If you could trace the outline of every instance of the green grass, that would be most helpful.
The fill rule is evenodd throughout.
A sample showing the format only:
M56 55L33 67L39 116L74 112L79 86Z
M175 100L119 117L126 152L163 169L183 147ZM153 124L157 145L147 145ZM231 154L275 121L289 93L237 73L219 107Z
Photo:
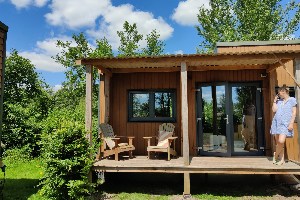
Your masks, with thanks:
M4 160L3 163L7 166L5 172L5 180L3 192L3 199L7 200L26 199L30 199L31 196L36 194L39 190L38 186L42 171L41 165L41 161L38 159L28 161L21 159L18 161L9 162ZM4 180L4 173L0 171L0 180Z
M253 199L280 199L284 198L297 199L297 194L291 190L288 185L279 182L271 183L268 175L225 175L209 174L206 181L204 174L191 174L191 192L193 199L220 199L244 199L248 200ZM183 188L183 179L182 174L169 174L147 173L105 173L106 182L98 187L98 198L102 194L112 199L123 200L127 199L134 200L167 200L172 199L177 200L182 198ZM20 160L12 163L3 161L7 166L3 194L3 199L8 200L24 199L37 200L43 199L40 194L41 190L38 186L42 171L41 164L42 160L37 159L29 161ZM0 180L4 179L3 172L0 172Z

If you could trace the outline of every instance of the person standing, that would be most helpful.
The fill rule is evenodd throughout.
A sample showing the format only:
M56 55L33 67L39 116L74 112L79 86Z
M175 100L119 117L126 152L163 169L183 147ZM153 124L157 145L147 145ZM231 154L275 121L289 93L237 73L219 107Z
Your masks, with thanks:
M272 122L271 129L270 133L275 136L276 146L276 150L273 155L273 164L282 165L284 162L284 145L286 138L291 138L294 134L293 129L293 125L296 115L296 107L297 103L295 98L289 96L289 87L288 87L284 84L283 86L278 89L278 94L276 95L272 104L272 111L276 113L275 114ZM279 157L279 160L276 159Z

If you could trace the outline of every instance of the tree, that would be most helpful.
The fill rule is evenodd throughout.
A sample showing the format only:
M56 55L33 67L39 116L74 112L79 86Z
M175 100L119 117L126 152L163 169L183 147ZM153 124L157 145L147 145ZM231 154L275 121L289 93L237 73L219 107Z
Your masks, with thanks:
M96 40L97 46L94 50L89 46L88 41L83 33L77 35L73 33L72 37L77 45L75 46L71 46L72 42L65 42L58 40L56 44L58 48L61 48L62 52L53 57L57 62L69 69L65 72L67 81L63 83L63 89L55 94L55 98L57 102L61 102L63 106L69 105L74 106L78 105L81 98L85 96L86 83L86 79L85 66L80 65L76 65L76 61L82 58L91 57L110 57L114 55L112 52L112 48L109 44L106 38L100 40ZM98 97L98 87L97 83L98 77L98 72L95 67L93 70L93 94Z
M198 16L199 26L196 26L198 33L204 40L200 45L202 48L201 52L197 47L198 53L208 51L206 52L211 52L215 49L216 42L250 41L280 40L285 39L292 39L295 32L299 29L300 11L300 3L296 3L292 1L287 4L285 8L280 4L281 0L217 0L211 0L210 3L211 8L208 9L203 6L200 7ZM295 11L295 15L292 17L288 16L291 11Z
M142 48L142 54L147 55L161 55L165 49L164 48L165 45L163 41L161 40L159 40L160 34L158 33L157 32L155 28L150 34L147 34L147 39L146 37L147 43L147 48Z
M132 25L130 25L126 20L125 23L124 22L123 27L124 31L117 31L118 36L120 37L120 41L121 43L118 49L119 51L118 57L119 56L132 56L141 55L138 53L139 49L138 47L139 47L138 43L143 39L143 35L142 34L138 34L137 27L136 23L135 23Z
M3 122L3 142L6 149L17 147L20 148L27 146L31 149L31 154L35 156L39 154L39 146L37 143L39 140L42 127L40 122L47 117L48 111L52 106L52 100L49 94L50 87L45 82L39 78L39 74L35 72L35 68L31 61L19 55L17 50L12 49L12 54L6 58L5 79L4 85Z

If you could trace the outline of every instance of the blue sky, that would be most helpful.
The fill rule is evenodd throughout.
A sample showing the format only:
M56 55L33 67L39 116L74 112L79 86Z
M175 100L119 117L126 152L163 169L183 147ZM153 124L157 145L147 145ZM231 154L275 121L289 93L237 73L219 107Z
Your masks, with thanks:
M139 33L148 34L154 29L160 32L161 38L165 43L165 53L174 54L191 54L196 53L195 47L202 41L194 27L198 24L196 14L200 5L204 4L208 7L208 0L189 0L185 1L167 0L163 1L155 0L148 1L136 0L27 0L0 0L0 20L9 27L7 43L7 53L13 48L18 50L20 55L31 60L37 69L37 72L41 72L47 83L58 88L65 79L64 71L67 70L50 58L61 51L55 46L55 42L59 39L65 41L72 41L71 37L73 33L77 33L84 32L88 39L90 44L94 47L96 39L101 39L105 36L111 44L116 56L120 38L116 35L116 31L121 30L124 22L137 23ZM140 43L141 47L145 47L145 43Z
M209 0L153 0L149 1L137 0L0 0L0 20L9 27L7 43L7 53L9 53L11 48L17 49L20 55L31 60L37 69L37 72L41 72L47 83L56 88L60 88L61 84L65 79L64 73L66 69L62 66L54 62L51 56L54 56L61 51L54 45L58 39L64 41L72 41L72 33L77 34L83 31L93 48L96 40L106 37L113 48L115 55L117 54L117 48L119 45L119 38L116 33L118 30L122 30L123 23L127 20L130 24L137 23L138 32L145 35L156 29L160 34L165 43L165 53L174 54L191 54L196 53L195 47L202 41L194 25L198 25L197 18L198 8L202 5L209 8ZM145 47L145 42L142 42L140 47ZM283 1L284 4L289 1Z

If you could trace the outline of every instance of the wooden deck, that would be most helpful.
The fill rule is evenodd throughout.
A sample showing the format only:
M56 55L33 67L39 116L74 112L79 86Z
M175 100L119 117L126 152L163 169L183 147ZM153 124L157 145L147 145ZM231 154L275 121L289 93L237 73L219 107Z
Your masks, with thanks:
M190 157L190 166L183 166L183 157L178 157L169 161L160 159L154 159L148 160L147 156L137 156L132 159L129 159L125 157L121 158L120 161L116 161L112 158L113 159L105 159L95 162L93 168L92 166L92 171L104 170L106 172L141 172L164 173L206 173L229 174L296 174L300 175L300 164L298 163L289 161L280 166L278 165L272 164L272 157Z

